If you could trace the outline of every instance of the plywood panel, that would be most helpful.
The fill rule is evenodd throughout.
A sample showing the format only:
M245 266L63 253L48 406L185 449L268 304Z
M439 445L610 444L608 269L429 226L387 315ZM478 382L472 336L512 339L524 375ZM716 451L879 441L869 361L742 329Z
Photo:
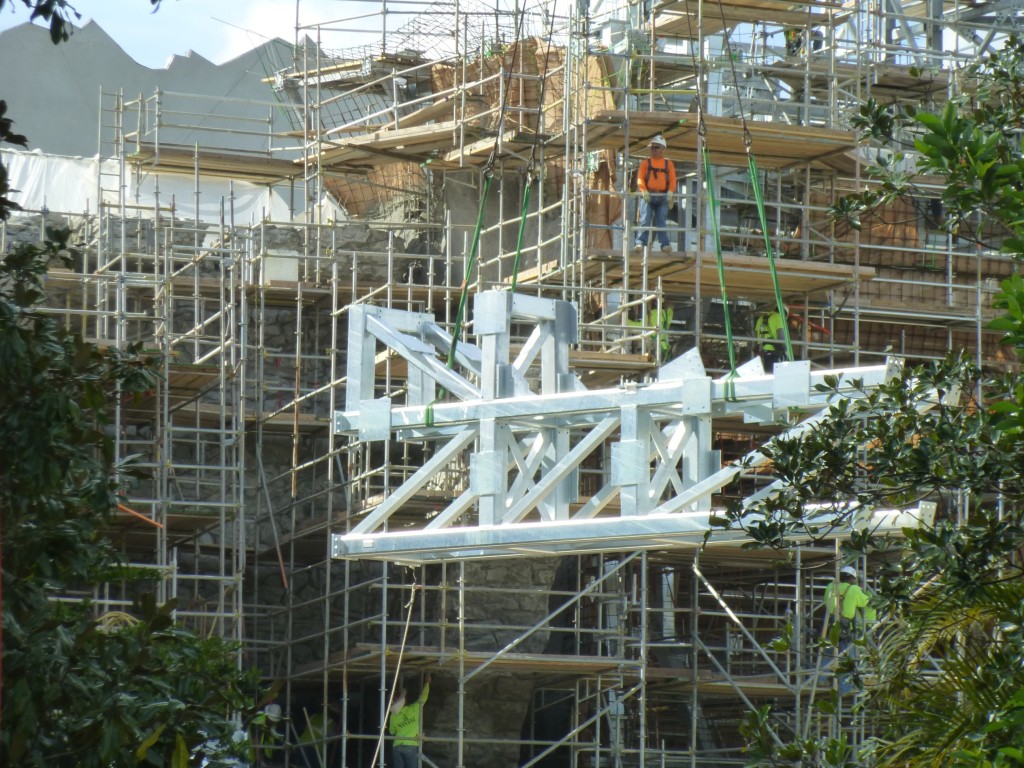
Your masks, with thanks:
M620 149L627 145L631 154L644 155L650 138L657 134L663 135L668 143L667 156L677 162L696 164L698 160L698 117L696 113L650 112L605 110L595 114L586 124L588 149ZM760 168L781 168L807 164L819 168L835 167L829 161L838 159L855 148L856 140L852 132L777 123L747 121L746 125L751 142L751 149ZM748 164L743 122L738 119L706 116L705 121L708 147L712 162L717 165L746 168Z
M720 292L716 256L710 253L661 253L649 256L633 255L626 261L618 251L597 251L589 254L584 267L588 278L603 277L607 284L640 288L643 272L646 268L648 287L659 280L666 294L692 296L699 282L701 293L716 295ZM857 271L849 265L776 258L775 262L781 288L785 295L819 294L855 280L872 280L876 271L866 266ZM761 257L733 254L723 254L729 298L770 298L773 294L768 259ZM519 283L526 284L559 279L559 273L553 264L520 272Z

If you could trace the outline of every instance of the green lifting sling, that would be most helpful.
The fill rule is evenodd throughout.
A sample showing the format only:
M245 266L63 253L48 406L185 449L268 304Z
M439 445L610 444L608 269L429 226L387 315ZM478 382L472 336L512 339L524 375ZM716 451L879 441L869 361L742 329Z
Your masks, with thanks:
M762 194L759 182L756 160L751 148L752 141L748 130L744 124L743 138L748 160L748 170L754 194L765 245L776 305L779 316L783 319L782 328L787 361L792 362L794 358L787 313L780 287L772 242L767 223L767 218Z
M711 223L716 255L717 269L723 309L730 372L727 381L737 377L737 372L730 311L727 291L724 261L721 240L719 216L720 211L713 183L710 156L705 138L706 134L706 128L702 118L698 130L703 166L705 191L711 215ZM726 396L734 395L730 388Z

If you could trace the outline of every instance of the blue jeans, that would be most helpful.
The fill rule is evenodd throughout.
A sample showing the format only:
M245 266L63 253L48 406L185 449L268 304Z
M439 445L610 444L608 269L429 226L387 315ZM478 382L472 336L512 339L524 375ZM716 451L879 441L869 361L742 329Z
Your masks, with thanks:
M393 768L418 768L419 760L418 747L414 745L393 746Z
M641 199L639 208L640 230L639 236L636 241L641 246L647 246L649 231L653 225L659 244L667 247L670 243L666 230L668 219L667 193L651 193L649 202Z
M843 618L840 622L840 632L837 644L834 648L825 649L821 655L820 664L823 668L831 668L839 665L849 658L856 658L856 647L853 642L853 623L849 620ZM833 674L837 684L838 694L841 698L857 691L857 687L853 681L851 672L843 672L833 669Z

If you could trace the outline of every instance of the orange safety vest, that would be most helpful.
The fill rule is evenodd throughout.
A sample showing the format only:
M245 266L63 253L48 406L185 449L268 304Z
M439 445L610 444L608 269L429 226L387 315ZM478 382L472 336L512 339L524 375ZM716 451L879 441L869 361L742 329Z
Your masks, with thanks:
M655 193L662 193L676 190L676 174L673 162L664 157L661 165L652 164L652 159L648 158L642 161L637 178L637 186L640 191L647 191Z

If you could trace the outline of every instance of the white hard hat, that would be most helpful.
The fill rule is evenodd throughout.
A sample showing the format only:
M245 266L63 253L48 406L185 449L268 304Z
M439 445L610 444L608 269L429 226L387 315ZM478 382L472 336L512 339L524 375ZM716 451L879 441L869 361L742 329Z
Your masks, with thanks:
M848 565L841 568L840 573L845 574L852 576L856 578L858 574L856 569L852 565Z
M667 147L667 144L663 136L662 137L660 134L653 137L650 141L650 146L656 146Z

